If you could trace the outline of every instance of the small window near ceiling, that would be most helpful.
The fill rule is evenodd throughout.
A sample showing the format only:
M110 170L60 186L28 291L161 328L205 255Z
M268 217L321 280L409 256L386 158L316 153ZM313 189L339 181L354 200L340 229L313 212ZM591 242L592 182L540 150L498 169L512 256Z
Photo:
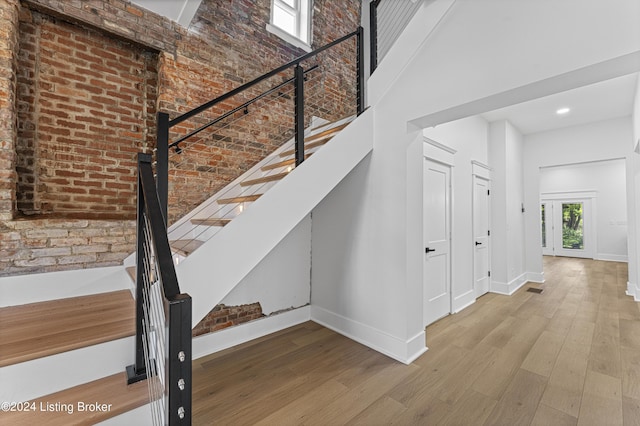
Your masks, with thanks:
M311 4L312 0L272 0L271 7L271 18L270 23L266 26L268 31L280 37L289 43L308 51L311 51Z

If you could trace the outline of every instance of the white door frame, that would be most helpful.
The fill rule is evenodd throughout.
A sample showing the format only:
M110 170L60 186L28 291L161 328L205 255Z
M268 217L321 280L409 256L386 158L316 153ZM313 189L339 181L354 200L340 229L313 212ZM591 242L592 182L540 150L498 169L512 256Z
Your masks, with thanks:
M477 161L472 161L472 242L473 264L472 272L473 290L476 298L480 296L479 291L476 287L476 280L475 271L476 259L475 240L477 233L475 221L475 183L478 178L486 181L489 192L491 188L491 178L490 180L491 168L487 165ZM490 272L491 264L491 237L490 232L491 228L491 203L489 198L487 206L487 215L488 233L486 241L487 245L488 267ZM488 285L487 292L491 291L491 285L492 279L489 272L488 281Z
M548 199L540 199L540 206L545 205L545 225L546 227L545 232L546 244L542 248L542 255L548 255L553 256L554 242L554 235L553 212L553 201ZM540 210L540 215L541 215L539 223L541 228L542 224L542 214ZM540 235L542 235L542 230L540 227Z
M448 269L449 277L449 314L453 313L454 283L453 252L454 218L454 175L453 171L455 166L455 155L457 150L423 136L423 177L425 172L425 160L429 160L450 168L450 178L449 182L450 186L449 193L449 212L448 216L449 224L449 265ZM423 267L423 282L425 282L424 274L426 273ZM423 311L423 323L426 316Z

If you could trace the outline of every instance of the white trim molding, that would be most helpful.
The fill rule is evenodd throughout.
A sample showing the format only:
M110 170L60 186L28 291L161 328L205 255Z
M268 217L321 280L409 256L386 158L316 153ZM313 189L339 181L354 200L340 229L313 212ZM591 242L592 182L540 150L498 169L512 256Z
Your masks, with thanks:
M443 164L451 167L455 167L455 155L458 151L446 145L431 139L423 136L423 156L432 160Z
M472 168L472 174L479 177L483 178L487 180L491 180L491 173L492 169L486 164L476 160L471 160Z
M519 289L527 282L527 273L524 273L519 276L515 278L508 283L503 283L495 281L491 281L490 286L490 292L499 294L508 295L512 295Z
M628 263L628 256L626 255L613 254L601 253L596 253L595 257L595 261L596 260L618 262Z
M317 306L311 306L311 320L351 339L405 364L409 364L427 351L424 330L407 340L406 341L381 330L332 312Z
M526 281L535 283L542 284L545 282L544 276L544 272L527 272L526 275Z
M627 282L627 286L626 295L633 297L635 302L640 302L640 288L636 284L631 282Z

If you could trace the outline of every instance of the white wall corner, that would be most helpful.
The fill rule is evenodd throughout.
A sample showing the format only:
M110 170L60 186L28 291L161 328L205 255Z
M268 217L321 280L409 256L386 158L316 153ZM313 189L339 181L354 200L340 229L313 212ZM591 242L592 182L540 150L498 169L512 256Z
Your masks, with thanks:
M296 325L311 320L309 305L296 309L249 322L215 332L199 336L192 339L192 358L196 359L264 336Z
M368 347L377 351L389 357L405 364L410 364L427 350L424 330L408 340L401 339L386 332L327 310L318 306L311 305L311 320Z

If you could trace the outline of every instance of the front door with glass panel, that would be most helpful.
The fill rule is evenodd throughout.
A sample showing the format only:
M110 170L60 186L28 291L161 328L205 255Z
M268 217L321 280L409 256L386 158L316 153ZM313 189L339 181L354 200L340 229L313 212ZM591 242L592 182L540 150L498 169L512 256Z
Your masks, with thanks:
M541 226L542 236L543 254L572 257L594 258L594 241L591 224L591 199L573 199L571 200L551 200L543 201L541 205L541 215L542 221Z

